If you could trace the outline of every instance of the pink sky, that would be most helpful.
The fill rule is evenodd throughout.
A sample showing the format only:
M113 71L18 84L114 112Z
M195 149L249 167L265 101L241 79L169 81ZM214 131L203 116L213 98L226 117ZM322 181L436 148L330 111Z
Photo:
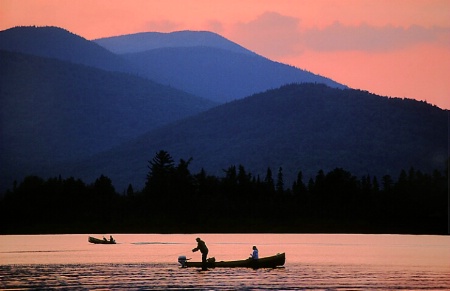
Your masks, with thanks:
M149 31L168 32L182 30L206 30L215 32L249 49L270 59L292 65L333 79L350 87L369 91L384 96L413 98L426 101L445 109L450 109L450 0L230 0L126 0L0 0L0 31L15 26L56 26L64 28L87 39Z

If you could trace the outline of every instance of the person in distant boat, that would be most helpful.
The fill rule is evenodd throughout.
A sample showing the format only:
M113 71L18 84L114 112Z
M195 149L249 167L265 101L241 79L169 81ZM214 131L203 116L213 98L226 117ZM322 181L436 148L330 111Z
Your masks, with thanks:
M255 260L259 258L258 250L256 246L253 246L253 251L251 255L250 253L251 258Z
M105 241L106 243L107 240L103 235L103 241Z
M114 240L111 234L110 236L110 242L114 242Z
M192 252L197 252L199 249L202 255L202 270L206 270L207 268L207 261L208 249L204 241L203 242L200 238L196 238L197 243L197 247L193 249L192 248Z

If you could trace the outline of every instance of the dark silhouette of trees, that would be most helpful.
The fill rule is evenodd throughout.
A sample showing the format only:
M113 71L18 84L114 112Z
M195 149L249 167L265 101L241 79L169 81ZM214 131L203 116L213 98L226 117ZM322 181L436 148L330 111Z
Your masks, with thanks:
M101 175L94 183L93 188L94 192L99 199L102 200L108 200L112 198L115 194L116 192L113 185L111 179L108 178L103 175Z
M180 158L179 164L176 166L172 183L173 183L173 188L172 186L173 191L176 196L184 198L188 198L192 196L195 192L194 183L194 179L191 173L188 168L193 158L190 158L186 161Z
M130 184L129 183L126 193L128 196L133 196L134 194L134 189L132 185Z
M282 167L280 167L278 172L276 186L276 192L279 194L283 194L284 190L284 182L283 178Z
M265 192L268 194L271 194L275 192L275 185L274 181L270 167L268 167L265 178L264 179Z
M303 196L306 194L307 190L307 189L303 181L303 175L302 171L299 171L297 175L297 179L294 182L292 188L293 194L299 196Z
M230 195L236 195L238 182L237 181L237 174L236 167L231 165L228 169L224 170L225 175L226 176L222 178L222 182L223 188L225 192L230 193Z
M243 165L239 165L238 168L237 178L238 190L239 196L245 196L250 194L252 190L252 175L246 172L246 171Z
M17 233L78 232L87 231L93 228L101 228L112 223L115 214L113 210L119 197L115 191L111 180L102 174L93 184L87 185L79 179L71 177L66 179L59 178L51 178L46 181L41 178L34 176L26 177L12 193L8 191L0 203L2 218L5 222L4 227L6 232Z
M102 175L89 185L78 179L57 177L46 180L36 176L29 176L19 183L15 183L11 191L7 191L0 201L0 234L15 233L164 232L184 233L189 232L347 232L370 233L414 233L447 234L448 169L427 174L413 168L401 171L397 179L384 175L380 187L377 177L368 174L358 178L342 168L336 168L326 173L321 169L305 186L303 174L300 170L290 189L285 183L281 166L275 184L270 167L263 180L247 171L243 165L231 166L224 170L222 178L210 175L202 168L198 174L192 174L189 169L192 159L180 159L177 165L167 151L158 151L149 163L145 187L137 192L130 183L125 195L116 194L112 180Z
M150 194L158 195L163 197L168 195L170 190L172 180L175 169L173 158L169 154L168 152L161 150L155 156L152 161L149 161L149 171L146 182L144 190L145 193Z

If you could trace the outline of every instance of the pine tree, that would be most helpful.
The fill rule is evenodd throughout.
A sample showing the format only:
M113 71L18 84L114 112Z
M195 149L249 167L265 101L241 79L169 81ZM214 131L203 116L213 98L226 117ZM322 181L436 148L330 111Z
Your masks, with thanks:
M302 196L306 194L307 190L307 189L303 181L303 175L302 171L299 171L297 175L297 177L296 181L294 181L292 188L293 194L298 196Z
M270 168L271 167L268 167L264 181L265 186L267 195L268 194L270 194L274 193L275 189L274 181L272 176L272 172Z
M129 183L128 189L127 187L127 192L126 192L128 196L133 196L134 194L134 190L131 183L130 185Z
M277 179L276 188L276 192L279 194L283 194L284 192L284 183L283 178L282 167L280 167L278 172Z
M173 159L168 152L161 150L155 156L149 163L148 169L150 170L147 176L146 184L144 190L145 193L150 193L158 195L161 197L168 195L170 191L171 179L172 181L175 168Z

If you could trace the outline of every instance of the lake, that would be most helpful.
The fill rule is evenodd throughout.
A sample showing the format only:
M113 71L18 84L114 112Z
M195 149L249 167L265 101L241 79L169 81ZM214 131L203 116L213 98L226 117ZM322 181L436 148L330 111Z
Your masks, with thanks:
M97 290L306 290L450 290L450 236L385 235L333 234L113 234L117 245L96 245L88 243L88 234L69 235L16 235L0 236L0 290L58 289ZM190 252L196 245L195 237L202 237L209 249L209 257L214 257L218 260L232 260L248 258L254 245L258 246L260 258L282 252L286 252L286 265L282 268L253 270L244 268L228 269L217 268L202 272L194 268L180 268L177 262L178 256L185 255L195 261L201 261L201 254ZM103 235L91 235L101 238Z

